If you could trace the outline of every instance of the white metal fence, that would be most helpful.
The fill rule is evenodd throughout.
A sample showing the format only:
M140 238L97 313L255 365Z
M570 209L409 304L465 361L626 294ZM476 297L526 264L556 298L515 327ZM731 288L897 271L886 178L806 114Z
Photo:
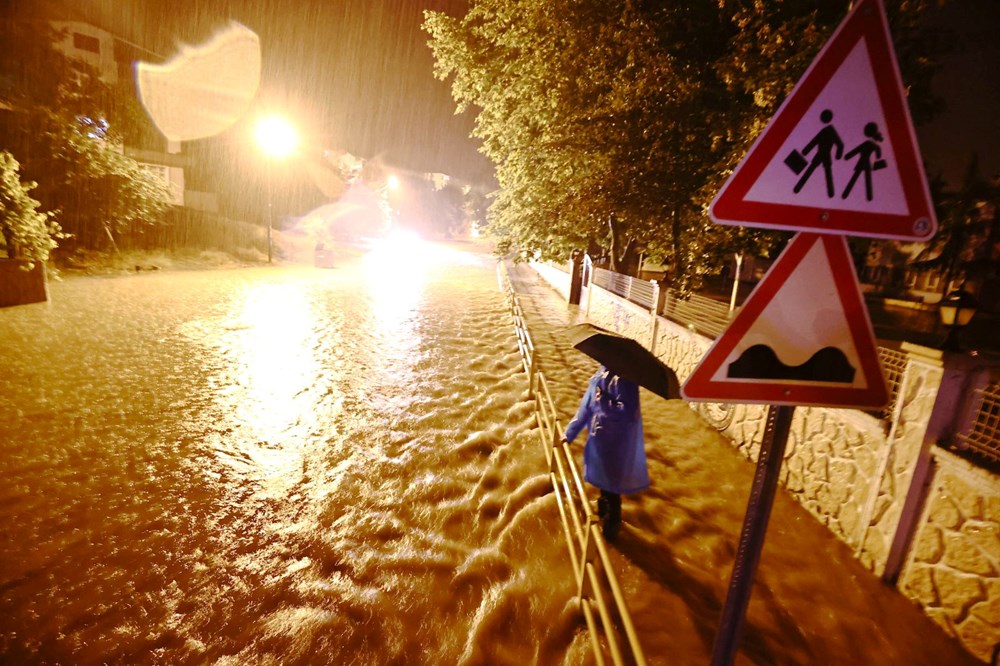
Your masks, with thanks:
M528 376L530 395L534 398L536 423L548 466L550 480L557 503L578 591L578 601L587 626L596 663L603 666L608 658L617 666L625 664L645 665L646 661L621 589L613 570L598 519L588 500L581 474L568 444L561 443L563 428L559 420L544 374L538 370L535 351L520 304L511 284L504 265L501 261L498 265L498 279L512 313L523 367Z
M974 411L975 416L971 425L967 431L957 435L957 439L973 454L982 458L995 466L1000 464L1000 382L993 382L986 386L974 391L974 400L976 404Z

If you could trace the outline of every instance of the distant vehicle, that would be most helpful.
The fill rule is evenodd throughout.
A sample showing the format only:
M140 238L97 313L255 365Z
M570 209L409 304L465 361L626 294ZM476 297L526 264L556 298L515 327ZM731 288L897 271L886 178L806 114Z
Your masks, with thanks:
M322 268L330 268L334 267L334 252L332 247L328 247L324 242L318 242L315 248L314 257L314 266Z

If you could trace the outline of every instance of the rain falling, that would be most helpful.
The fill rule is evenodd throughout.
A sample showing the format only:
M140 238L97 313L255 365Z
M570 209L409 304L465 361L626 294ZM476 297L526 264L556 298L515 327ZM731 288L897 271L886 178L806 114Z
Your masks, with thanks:
M284 3L273 0L135 2L50 0L37 5L113 32L138 54L132 73L142 111L187 164L188 190L219 190L219 203L261 242L249 264L202 271L138 264L125 275L55 275L46 302L0 310L0 662L14 664L596 664L580 606L507 301L497 283L498 259L466 229L440 221L455 202L432 207L419 199L415 183L439 193L451 179L477 187L494 187L492 166L477 150L470 116L457 114L446 84L432 78L432 59L421 24L424 10L461 14L469 7L461 0ZM611 558L649 664L704 664L709 660L753 466L685 403L642 393L651 487L624 499L621 534L611 547ZM885 586L799 504L779 496L737 664L974 664L975 660L898 592ZM580 315L525 265L507 262L563 423L571 418L595 364L569 347L563 333ZM263 118L281 120L254 138Z

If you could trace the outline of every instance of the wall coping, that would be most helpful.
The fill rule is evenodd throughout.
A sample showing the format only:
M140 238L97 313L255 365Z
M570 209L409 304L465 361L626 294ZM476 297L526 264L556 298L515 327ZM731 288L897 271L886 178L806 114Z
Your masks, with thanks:
M931 452L934 461L949 471L956 474L975 487L977 491L987 496L1000 494L1000 476L971 462L948 450L935 445Z

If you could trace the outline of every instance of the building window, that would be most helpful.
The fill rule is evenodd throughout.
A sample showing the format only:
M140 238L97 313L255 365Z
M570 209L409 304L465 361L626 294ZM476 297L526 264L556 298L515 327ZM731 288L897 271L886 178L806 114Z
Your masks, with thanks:
M73 44L76 49L92 52L96 54L100 54L100 40L96 37L91 36L78 33L73 33Z
M146 163L140 163L143 168L152 175L165 184L170 185L169 172L167 167L165 166Z

